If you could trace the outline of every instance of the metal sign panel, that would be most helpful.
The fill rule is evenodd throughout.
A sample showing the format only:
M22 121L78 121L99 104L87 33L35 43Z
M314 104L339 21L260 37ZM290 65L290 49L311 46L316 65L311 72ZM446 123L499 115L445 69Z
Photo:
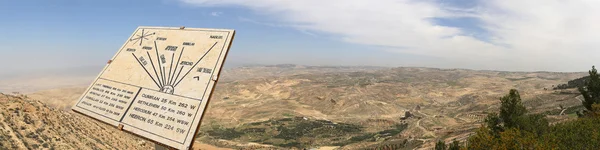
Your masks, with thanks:
M153 27L138 27L117 53L109 62L72 108L72 110L117 127L123 130L156 142L178 149L189 149L193 141L208 103L234 36L235 30L216 29Z

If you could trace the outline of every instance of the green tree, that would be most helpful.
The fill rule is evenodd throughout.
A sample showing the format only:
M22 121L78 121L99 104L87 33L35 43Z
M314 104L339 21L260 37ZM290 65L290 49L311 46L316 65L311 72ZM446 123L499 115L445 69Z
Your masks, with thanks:
M551 149L600 149L600 118L600 102L592 101L588 112L582 117L575 120L568 121L549 126L548 121L543 114L526 114L526 109L521 103L519 95L516 90L512 90L509 94L501 98L502 103L500 115L492 113L486 119L486 124L479 128L473 135L468 138L465 148L475 150L492 150L496 149L500 150L515 149L538 149L542 150ZM587 93L587 98L600 98L600 95L594 93L600 93L600 85L594 85L593 82L600 83L598 76L594 67L590 74L595 74L594 81L589 81L586 85L593 88L586 88L582 91L588 92L595 91L592 93Z
M549 126L548 120L545 117L545 115L539 114L527 114L529 115L524 115L516 119L516 125L515 127L521 130L536 134L537 135L541 135L548 130Z
M560 149L600 149L600 130L600 117L596 116L594 117L586 117L575 120L557 124L551 127L547 133L543 136L539 138L540 140L554 145L555 148Z
M499 137L499 134L497 134L503 131L503 129L501 125L500 125L502 121L498 116L498 114L496 113L491 113L489 114L488 114L484 121L485 121L486 124L488 129L490 130L490 134L494 136L495 137Z
M587 110L592 111L593 111L592 105L595 104L600 104L600 77L597 73L597 71L594 66L592 66L592 70L589 71L589 75L590 77L588 81L586 81L585 85L581 87L578 87L579 92L581 93L584 98L583 105Z
M508 95L503 96L505 97L500 98L501 102L500 112L500 116L499 116L503 123L505 128L511 128L516 127L516 122L518 117L523 116L527 111L523 104L522 103L519 93L516 89L511 89Z
M449 145L448 150L459 150L461 149L460 142L459 142L455 140L453 140L453 142Z
M467 143L466 148L470 150L489 150L489 149L497 147L499 145L498 141L499 137L496 137L489 132L490 130L487 126L483 126L476 130L475 134L469 137Z
M435 148L435 150L446 150L446 146L444 141L440 140L436 143Z

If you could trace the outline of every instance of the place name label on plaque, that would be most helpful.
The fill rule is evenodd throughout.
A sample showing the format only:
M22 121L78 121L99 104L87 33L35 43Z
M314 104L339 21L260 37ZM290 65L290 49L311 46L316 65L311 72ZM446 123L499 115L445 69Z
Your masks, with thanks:
M142 89L124 117L123 123L130 125L142 130L157 132L159 132L154 134L179 142L183 143L191 127L192 123L201 101L199 100L186 98L175 95L168 94L152 90Z

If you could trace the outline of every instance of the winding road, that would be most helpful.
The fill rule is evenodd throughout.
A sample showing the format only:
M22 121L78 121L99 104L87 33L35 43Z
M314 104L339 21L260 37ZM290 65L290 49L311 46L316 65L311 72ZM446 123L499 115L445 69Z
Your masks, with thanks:
M430 117L430 116L426 114L419 111L415 111L418 113L424 116L426 116L422 118L417 121L416 124L417 127L425 132L425 134L423 135L425 135L429 134L435 138L436 136L437 138L436 134L428 130L420 125L420 122L424 119Z

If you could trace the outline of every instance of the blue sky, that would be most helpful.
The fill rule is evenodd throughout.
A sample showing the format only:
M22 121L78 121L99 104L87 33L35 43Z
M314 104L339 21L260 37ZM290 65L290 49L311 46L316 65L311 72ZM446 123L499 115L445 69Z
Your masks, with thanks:
M599 53L593 49L600 45L593 39L599 39L600 29L592 25L599 22L597 5L586 2L550 0L543 3L493 0L488 1L470 0L376 0L372 1L356 0L316 0L294 1L250 0L107 0L100 1L83 0L20 0L16 1L0 1L0 46L3 68L0 74L19 71L104 65L138 26L183 26L201 28L222 28L235 29L237 33L226 64L277 64L288 63L312 65L349 65L406 66L521 71L585 71L593 64ZM563 61L557 62L558 57Z

